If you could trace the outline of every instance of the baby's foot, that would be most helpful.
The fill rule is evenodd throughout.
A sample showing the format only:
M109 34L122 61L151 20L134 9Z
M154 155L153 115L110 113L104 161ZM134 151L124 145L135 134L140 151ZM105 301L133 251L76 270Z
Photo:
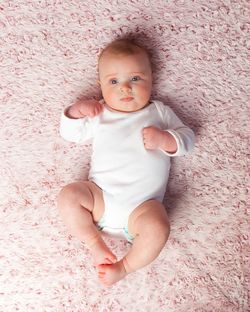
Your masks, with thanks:
M98 268L98 273L99 281L103 284L109 286L117 282L122 279L128 274L126 270L124 265L123 260L120 261L113 264L107 264L99 265Z
M102 239L103 238L99 238L89 247L94 259L94 265L97 266L104 264L112 264L116 262L117 260L116 256L113 254Z

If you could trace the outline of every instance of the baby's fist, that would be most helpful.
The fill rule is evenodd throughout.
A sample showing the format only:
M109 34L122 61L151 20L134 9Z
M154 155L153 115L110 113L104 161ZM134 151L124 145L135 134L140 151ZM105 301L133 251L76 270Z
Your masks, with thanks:
M144 145L146 149L153 150L157 149L161 146L163 138L163 136L162 132L159 128L152 126L145 128L142 130L143 138Z
M80 100L71 106L70 107L67 113L68 116L74 118L81 118L86 116L90 117L94 117L102 112L103 108L103 107L98 101L94 100Z

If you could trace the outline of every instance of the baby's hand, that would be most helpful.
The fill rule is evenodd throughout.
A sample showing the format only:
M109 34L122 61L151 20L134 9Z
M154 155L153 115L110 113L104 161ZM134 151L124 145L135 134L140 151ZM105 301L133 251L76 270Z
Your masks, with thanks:
M153 150L160 148L164 139L164 135L162 131L159 128L152 126L145 128L142 130L143 138L144 145L146 149Z
M66 113L68 117L73 118L81 118L86 116L90 117L94 117L102 112L103 108L103 104L102 106L97 100L79 100L71 106L69 108L67 112Z

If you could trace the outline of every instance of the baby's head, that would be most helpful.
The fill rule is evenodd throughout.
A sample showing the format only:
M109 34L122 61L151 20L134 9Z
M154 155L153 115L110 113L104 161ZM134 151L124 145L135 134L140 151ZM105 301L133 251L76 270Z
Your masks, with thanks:
M130 40L124 39L120 39L114 41L104 49L99 57L98 67L99 71L99 80L104 100L111 110L126 112L132 112L137 111L148 105L152 88L152 70L149 53L143 48Z

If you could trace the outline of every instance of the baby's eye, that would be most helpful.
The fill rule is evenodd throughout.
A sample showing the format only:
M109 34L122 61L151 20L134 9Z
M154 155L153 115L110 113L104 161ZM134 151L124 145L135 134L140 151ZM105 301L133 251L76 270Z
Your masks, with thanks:
M133 81L137 81L141 79L139 76L134 76L134 78L133 76L131 80Z
M117 79L111 79L110 82L112 84L117 84L118 80L117 82Z

